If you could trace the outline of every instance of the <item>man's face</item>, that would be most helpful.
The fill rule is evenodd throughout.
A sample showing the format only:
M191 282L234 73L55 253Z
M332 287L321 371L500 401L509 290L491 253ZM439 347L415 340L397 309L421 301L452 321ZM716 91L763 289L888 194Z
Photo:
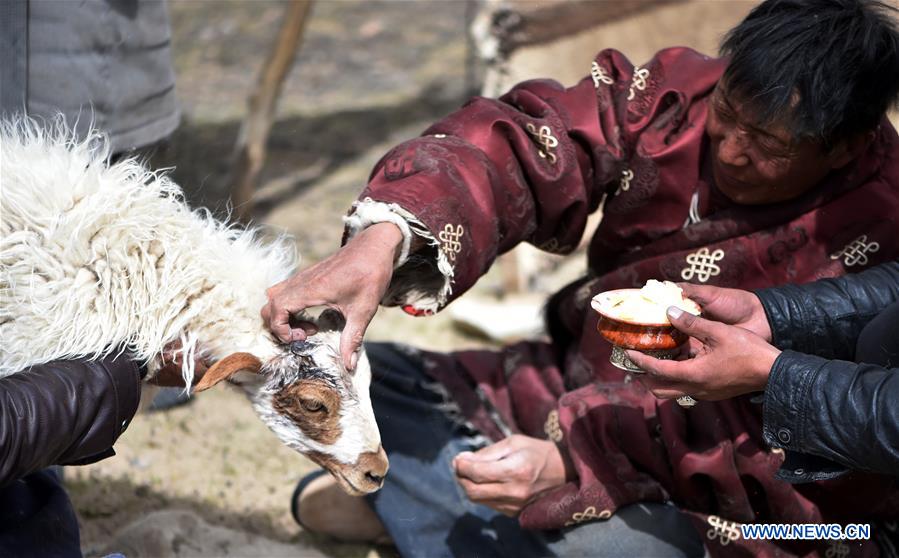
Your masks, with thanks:
M794 140L790 132L781 124L777 123L761 126L739 99L729 96L725 88L719 83L710 98L706 129L711 141L712 169L716 186L727 197L737 203L750 205L780 202L795 198L814 187L833 169L846 164L845 147L838 147L828 152L819 144L808 140Z

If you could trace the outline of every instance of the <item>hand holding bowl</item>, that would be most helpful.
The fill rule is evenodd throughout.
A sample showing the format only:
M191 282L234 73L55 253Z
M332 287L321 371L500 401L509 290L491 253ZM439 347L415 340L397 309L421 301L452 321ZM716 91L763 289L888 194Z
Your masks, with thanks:
M625 349L637 350L658 358L671 358L678 353L678 349L689 337L672 326L666 316L667 305L659 305L657 309L650 309L644 312L628 311L638 309L627 301L643 296L640 289L620 289L599 293L591 302L593 309L600 315L597 327L601 336L614 346L610 360L613 365L630 372L643 373L626 355ZM688 312L699 315L700 307L691 300L684 298L674 304Z

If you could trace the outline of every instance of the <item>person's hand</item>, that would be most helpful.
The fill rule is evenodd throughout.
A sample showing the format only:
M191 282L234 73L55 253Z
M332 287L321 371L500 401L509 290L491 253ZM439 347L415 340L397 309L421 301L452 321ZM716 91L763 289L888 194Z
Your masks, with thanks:
M180 341L175 341L166 345L161 356L161 367L153 377L147 381L147 383L163 387L185 387L185 383L182 375L183 354ZM195 384L202 378L209 366L208 362L201 357L197 356L194 359L194 374L193 383Z
M327 306L340 312L347 320L340 339L340 351L345 367L350 370L355 369L357 352L361 347L365 331L374 316L391 280L395 258L404 238L399 228L391 223L377 223L360 232L335 254L316 264L271 287L266 291L269 301L261 310L262 317L275 335L285 343L303 340L314 332L308 323L291 327L290 315L311 307Z
M540 494L565 483L572 469L554 442L521 435L514 435L475 452L463 452L454 457L453 464L458 481L471 501L485 505L507 515L514 516L527 504Z
M688 395L701 400L721 400L752 392L764 390L772 366L780 351L758 335L742 327L733 326L707 320L671 306L668 310L669 320L676 328L697 340L698 344L691 346L691 358L684 360L659 360L637 351L627 350L628 357L647 374L634 375L657 397L665 399Z
M684 295L697 303L701 307L703 317L725 324L737 326L747 330L755 334L770 343L772 339L772 333L766 315L759 299L754 293L748 291L687 283L679 283Z

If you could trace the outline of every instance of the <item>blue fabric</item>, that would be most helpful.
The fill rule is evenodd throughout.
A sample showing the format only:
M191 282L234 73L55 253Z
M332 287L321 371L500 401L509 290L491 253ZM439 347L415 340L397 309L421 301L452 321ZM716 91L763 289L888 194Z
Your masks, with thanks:
M38 556L46 558L62 558L82 556L76 515L69 499L57 476L53 471L48 469L28 475L0 489L0 557L23 557Z
M469 501L453 475L451 461L455 454L484 447L489 441L458 418L439 387L425 374L416 350L398 345L373 343L365 345L373 370L372 400L384 447L390 459L390 468L383 489L367 498L394 541L401 555L408 557L469 557L594 556L599 553L609 556L703 556L704 550L702 542L687 518L672 505L642 504L625 507L606 521L584 524L564 531L536 532L523 530L516 519Z
M899 337L896 333L899 322L899 302L895 302L885 308L871 321L864 327L859 336L854 361L879 365L885 368L899 368Z

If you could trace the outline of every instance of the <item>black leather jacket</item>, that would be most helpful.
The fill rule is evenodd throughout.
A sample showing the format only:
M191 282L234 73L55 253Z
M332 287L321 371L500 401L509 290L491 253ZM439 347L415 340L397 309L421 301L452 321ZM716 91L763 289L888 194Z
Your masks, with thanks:
M770 446L784 448L786 459L777 476L789 482L804 482L834 478L852 469L899 475L899 262L890 262L855 275L798 286L793 285L756 291L768 317L775 345L784 350L773 365L764 397L764 435Z
M16 480L51 465L85 464L94 462L114 454L112 446L134 416L139 403L141 373L139 367L125 356L115 359L111 357L97 361L59 361L35 366L28 370L0 379L0 489Z
M124 356L117 359L112 357L93 362L79 361L61 361L35 366L28 370L0 379L0 556L81 556L77 518L69 500L56 475L46 467L56 464L84 464L94 462L114 454L112 446L129 423L138 408L141 386L141 371L135 363Z

